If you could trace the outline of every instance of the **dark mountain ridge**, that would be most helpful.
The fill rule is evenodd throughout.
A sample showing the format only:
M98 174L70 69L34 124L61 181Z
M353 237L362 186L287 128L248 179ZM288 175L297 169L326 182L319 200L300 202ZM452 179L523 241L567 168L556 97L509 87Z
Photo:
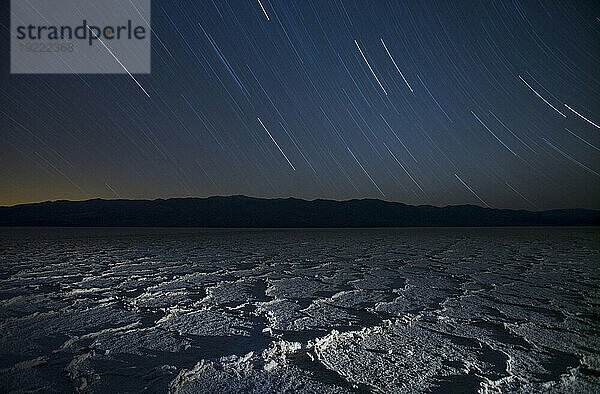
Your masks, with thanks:
M221 227L279 228L290 227L394 227L417 226L525 226L600 225L600 211L581 209L565 209L534 212L523 210L493 209L470 205L438 207L425 205L415 206L373 199L338 201L320 199L311 201L292 198L265 199L242 196L223 197L155 199L157 200L111 200L95 199L83 201L53 201L0 208L0 226L132 226Z

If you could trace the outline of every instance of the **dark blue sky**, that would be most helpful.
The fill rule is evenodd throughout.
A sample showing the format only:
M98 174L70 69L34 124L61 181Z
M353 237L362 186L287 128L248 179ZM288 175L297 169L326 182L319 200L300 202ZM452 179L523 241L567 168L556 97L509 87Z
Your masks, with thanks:
M408 203L441 205L469 203L501 208L542 209L572 207L600 208L600 1L438 1L262 0L258 0L152 1L152 74L135 76L151 97L147 97L128 75L10 75L8 1L3 1L0 92L0 206L53 199L146 198L243 194L254 196L346 199L377 198Z

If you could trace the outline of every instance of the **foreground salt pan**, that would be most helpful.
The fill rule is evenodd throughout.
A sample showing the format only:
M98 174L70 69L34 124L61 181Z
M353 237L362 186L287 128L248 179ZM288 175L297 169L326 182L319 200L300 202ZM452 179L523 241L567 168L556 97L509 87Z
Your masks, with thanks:
M2 229L0 288L0 391L71 391L98 392L155 391L194 392L500 392L600 392L600 260L597 229L477 229L293 230L273 231L173 229Z

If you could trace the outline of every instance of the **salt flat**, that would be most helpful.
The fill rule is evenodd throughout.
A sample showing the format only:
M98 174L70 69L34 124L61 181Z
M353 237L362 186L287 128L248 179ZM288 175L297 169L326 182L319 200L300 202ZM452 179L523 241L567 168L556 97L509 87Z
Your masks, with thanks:
M251 230L116 228L2 228L0 232L0 391L171 392L524 392L600 392L600 231L596 228L495 228L295 230Z

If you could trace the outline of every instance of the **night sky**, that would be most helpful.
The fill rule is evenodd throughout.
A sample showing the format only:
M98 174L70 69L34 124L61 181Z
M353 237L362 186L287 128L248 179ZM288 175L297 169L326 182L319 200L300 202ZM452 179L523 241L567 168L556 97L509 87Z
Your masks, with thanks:
M59 199L120 198L157 198L243 194L251 196L343 199L376 198L413 204L474 204L496 208L550 209L555 208L600 208L600 1L427 1L305 0L242 0L152 1L152 74L134 75L149 96L127 75L10 75L9 2L3 0L1 13L0 138L0 205Z

